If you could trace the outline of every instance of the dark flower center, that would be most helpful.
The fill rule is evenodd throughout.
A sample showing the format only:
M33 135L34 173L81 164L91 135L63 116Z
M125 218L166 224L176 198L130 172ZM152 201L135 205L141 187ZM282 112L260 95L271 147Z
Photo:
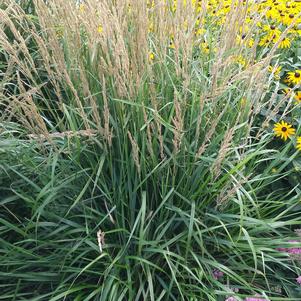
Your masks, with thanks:
M300 77L300 73L299 72L295 72L295 74L294 74L296 78L299 78Z
M276 28L276 26L275 25L271 25L270 28L271 30L275 30Z
M282 127L281 131L282 129L282 132L286 132L287 131L287 127Z

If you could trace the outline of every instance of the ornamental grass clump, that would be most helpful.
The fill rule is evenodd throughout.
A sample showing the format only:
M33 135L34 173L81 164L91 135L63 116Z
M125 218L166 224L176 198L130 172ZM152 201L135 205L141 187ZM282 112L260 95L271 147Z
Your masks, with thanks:
M300 124L295 96L301 84L290 73L300 69L294 50L299 41L300 4L296 3L287 9L284 1L263 1L195 1L85 0L21 1L3 0L0 4L0 195L0 270L1 300L98 300L102 301L149 300L245 300L257 295L263 300L298 300L301 288L295 278L301 274L300 261L276 249L287 245L301 222L300 207L300 154L295 147L299 148Z

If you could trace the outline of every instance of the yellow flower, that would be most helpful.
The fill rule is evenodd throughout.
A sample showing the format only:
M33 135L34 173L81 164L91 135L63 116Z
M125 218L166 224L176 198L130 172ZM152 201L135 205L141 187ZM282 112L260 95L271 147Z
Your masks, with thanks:
M245 98L243 98L240 100L240 104L242 107L246 106L247 102L247 99Z
M80 4L79 6L79 10L82 14L85 10L85 5L84 4Z
M267 11L266 12L266 17L273 19L276 19L278 15L278 12L275 8L271 7L272 8Z
M103 28L100 24L97 29L98 33L102 33L103 32Z
M242 35L238 35L236 39L236 43L239 45L245 45L250 48L252 48L254 44L254 39L247 36L249 35L245 34L240 34Z
M205 33L206 30L203 28L199 28L195 30L195 35L198 36L199 36Z
M296 99L296 104L297 104L301 103L301 91L297 91L294 96L295 101Z
M297 150L301 151L301 137L300 135L297 139L297 143L296 146Z
M298 27L298 26L295 25L289 32L295 34L299 36L301 36L301 31Z
M260 39L262 40L260 40L258 45L261 46L267 46L271 43L271 39L267 36L265 36Z
M291 125L287 123L282 120L281 122L275 124L274 127L274 132L277 137L280 137L285 141L291 136L295 134L295 130Z
M278 47L279 48L283 49L284 48L290 48L291 44L291 43L290 39L286 37L286 38L283 39L280 43Z
M169 46L169 48L174 49L175 49L175 45L173 41L174 40L171 40Z
M152 52L150 52L149 55L149 61L153 61L155 57L154 53Z
M148 32L149 32L153 33L154 31L154 23L152 22L151 21L148 25Z
M279 39L280 35L281 35L281 31L275 26L273 25L269 26L265 25L264 28L265 33L265 37L268 41L272 41L274 42Z
M287 83L296 85L300 83L301 83L301 70L296 70L292 72L288 72L287 75L286 81Z
M279 75L281 71L282 67L280 66L276 67L274 66L270 66L269 65L268 70L271 74L272 72L276 80L277 78L277 81L280 77Z
M288 96L292 93L292 89L290 88L287 88L283 89L284 94L287 96Z
M294 19L295 17L295 16L292 12L291 14L287 14L283 16L281 20L284 25L290 25Z
M208 43L204 41L205 42L202 42L200 46L203 52L207 54L209 54L210 50L210 48Z
M147 7L149 8L153 8L155 5L154 0L150 1L147 1Z
M234 58L235 63L236 62L243 67L246 67L248 65L246 59L241 55L237 56Z
M254 39L252 38L251 37L248 41L248 47L251 48L254 46Z
M279 37L281 35L281 31L274 25L264 25L263 28L263 30L267 32L267 35L271 38Z

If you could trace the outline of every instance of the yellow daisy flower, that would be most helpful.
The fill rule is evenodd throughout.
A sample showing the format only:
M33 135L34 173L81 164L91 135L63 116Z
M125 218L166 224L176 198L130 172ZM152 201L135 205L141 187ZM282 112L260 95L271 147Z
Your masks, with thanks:
M283 16L281 20L283 24L288 26L292 23L293 19L294 21L295 15L292 13L288 14L285 14L287 15Z
M280 137L285 141L291 136L295 134L295 130L291 125L287 123L282 120L281 122L275 124L274 127L274 132L276 136L276 137Z
M170 41L169 48L171 49L175 49L175 45L173 41Z
M153 8L155 5L154 0L150 1L147 1L147 7L149 8Z
M199 36L205 33L206 30L203 28L199 28L195 30L195 35L198 36Z
M278 14L278 11L274 8L272 8L267 11L266 12L266 17L273 19L276 19Z
M153 61L155 57L154 53L152 52L150 52L149 55L149 61Z
M300 151L301 151L301 137L300 135L297 139L296 149Z
M148 25L148 32L149 32L153 33L154 31L154 23L152 22L151 21Z
M261 46L267 46L270 42L270 41L266 36L262 38L260 39L262 40L260 40L258 45Z
M276 80L280 79L279 73L280 74L282 67L280 66L277 67L273 66L269 66L268 69L268 71L274 75L275 79L278 79Z
M209 54L210 50L210 48L208 43L204 41L204 42L201 43L200 47L204 53Z
M286 37L286 38L283 39L280 43L278 47L279 48L283 49L284 48L290 48L291 44L291 43L290 39Z
M290 95L292 93L292 89L290 88L287 88L283 89L283 91L286 96Z
M236 39L236 40L237 45L245 45L250 48L252 48L254 44L254 39L246 36L248 35L246 34L241 34L243 35L238 35Z
M82 14L85 10L85 5L84 4L80 4L79 6L79 10Z
M250 39L249 39L248 43L248 47L251 48L254 46L254 39L252 38Z
M102 33L103 32L103 28L102 25L99 25L97 29L98 33Z
M301 103L301 91L296 91L296 92L294 96L295 101L296 99L296 104L297 104Z
M234 57L234 61L243 67L246 67L248 64L245 58L241 55Z
M299 36L301 36L301 30L297 27L299 26L295 26L288 32L295 34Z
M297 69L299 70L296 70L292 72L288 72L287 75L286 81L287 83L296 85L300 83L301 83L301 70Z
M270 38L279 37L281 34L281 30L280 30L274 25L264 25L263 28L263 30L267 32L267 34Z

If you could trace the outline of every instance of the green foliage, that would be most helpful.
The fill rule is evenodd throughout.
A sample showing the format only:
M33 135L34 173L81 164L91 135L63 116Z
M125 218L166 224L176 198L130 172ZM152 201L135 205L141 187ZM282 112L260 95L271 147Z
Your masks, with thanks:
M293 300L297 300L299 293L293 281L300 270L288 257L275 249L287 245L286 241L293 236L292 230L300 225L299 200L294 191L290 192L279 184L291 171L272 174L268 171L274 166L283 165L281 153L264 150L262 142L250 150L244 161L229 169L225 175L215 182L207 181L206 163L210 158L203 157L199 162L189 163L192 158L185 158L187 164L180 163L181 157L172 156L153 168L142 168L140 176L132 161L126 158L129 147L122 139L116 137L116 145L109 154L83 140L77 150L70 151L70 146L77 141L62 141L58 150L50 145L43 150L39 144L18 139L9 135L3 142L1 165L1 258L2 300L110 300L224 300L220 297L231 293L227 284L240 289L241 294L264 291L274 300L281 300L273 290L279 284ZM247 174L258 170L257 174L243 185L221 210L216 210L216 200L222 191L226 195L225 183L229 177L236 181L243 168ZM97 233L100 229L105 233L105 244L101 253L97 244ZM224 271L222 280L213 279L213 269ZM265 168L260 172L260 163L264 162Z

